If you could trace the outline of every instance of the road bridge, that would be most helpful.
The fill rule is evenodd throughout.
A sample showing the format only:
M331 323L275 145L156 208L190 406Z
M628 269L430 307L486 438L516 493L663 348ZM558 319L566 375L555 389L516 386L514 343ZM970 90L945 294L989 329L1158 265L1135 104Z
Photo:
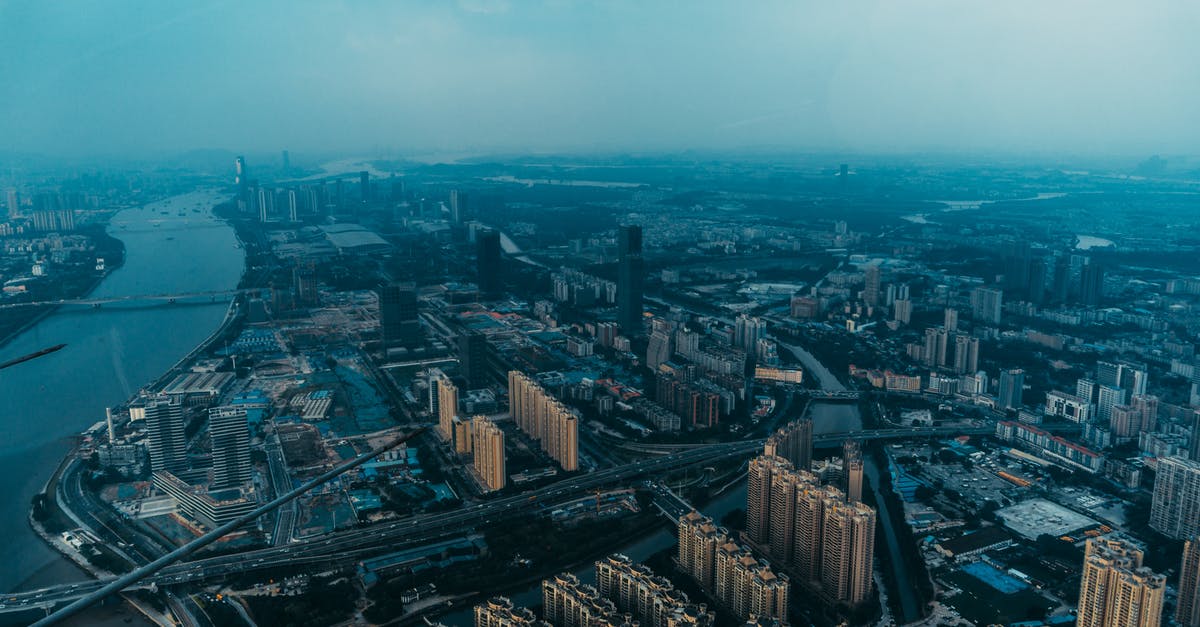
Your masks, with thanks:
M9 309L25 307L54 306L89 306L98 307L106 304L117 303L161 302L172 303L183 301L193 301L199 299L207 299L211 302L228 301L241 294L259 294L263 293L263 288L254 288L180 293L131 295L100 297L85 297L73 299L65 299L34 301L14 302L0 304L0 309Z

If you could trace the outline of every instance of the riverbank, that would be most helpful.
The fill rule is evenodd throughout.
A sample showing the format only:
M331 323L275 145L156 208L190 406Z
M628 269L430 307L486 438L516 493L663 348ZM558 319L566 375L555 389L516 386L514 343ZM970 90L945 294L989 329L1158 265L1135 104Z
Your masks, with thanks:
M93 269L91 279L83 289L69 290L58 297L64 299L75 299L87 297L113 272L119 269L124 264L125 252L124 242L108 234L106 230L107 222L98 222L81 229L90 237L94 237L95 256L105 258L105 272L96 276ZM0 349L2 349L18 336L32 328L48 316L59 310L60 306L39 306L19 307L0 311ZM98 231L88 234L88 230Z

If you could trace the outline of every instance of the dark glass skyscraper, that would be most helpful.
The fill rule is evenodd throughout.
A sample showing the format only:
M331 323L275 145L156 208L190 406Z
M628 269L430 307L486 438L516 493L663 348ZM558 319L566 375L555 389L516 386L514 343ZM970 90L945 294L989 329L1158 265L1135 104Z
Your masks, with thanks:
M467 389L478 389L487 386L487 356L488 346L486 338L482 334L475 332L468 332L458 337L458 346L459 358L463 375L467 382Z
M418 318L416 286L412 283L392 283L380 289L378 293L380 305L380 320L382 339L385 347L415 347L421 343L421 330Z
M498 298L502 291L502 262L500 237L499 232L492 230L486 230L477 234L476 238L477 262L477 280L480 291L485 298Z
M619 228L618 249L619 261L617 295L618 311L618 322L624 335L634 337L642 335L644 263L642 255L642 227L637 225L624 225Z

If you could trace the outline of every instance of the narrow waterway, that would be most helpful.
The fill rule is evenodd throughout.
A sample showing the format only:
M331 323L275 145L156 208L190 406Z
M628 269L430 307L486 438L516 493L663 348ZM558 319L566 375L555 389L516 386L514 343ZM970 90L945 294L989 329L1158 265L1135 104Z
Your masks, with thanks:
M30 502L72 447L76 434L103 419L105 407L123 402L183 357L218 327L228 306L224 301L201 305L112 304L97 308L66 307L45 318L0 350L0 361L65 342L64 350L0 372L0 477L0 538L0 591L26 589L83 578L83 573L50 549L31 531L26 520ZM99 297L215 291L235 288L244 269L244 255L231 228L213 216L210 209L224 197L214 191L197 191L139 208L125 210L115 215L107 231L126 245L125 264L105 279L92 294Z

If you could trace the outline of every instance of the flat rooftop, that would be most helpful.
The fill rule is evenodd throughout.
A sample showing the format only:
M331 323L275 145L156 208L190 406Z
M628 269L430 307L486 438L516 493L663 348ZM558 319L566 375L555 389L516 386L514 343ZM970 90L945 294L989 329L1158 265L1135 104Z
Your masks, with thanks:
M1009 529L1026 538L1032 540L1043 534L1047 534L1057 537L1072 534L1081 530L1100 525L1097 521L1047 500L1039 498L1034 498L999 510L995 513Z

